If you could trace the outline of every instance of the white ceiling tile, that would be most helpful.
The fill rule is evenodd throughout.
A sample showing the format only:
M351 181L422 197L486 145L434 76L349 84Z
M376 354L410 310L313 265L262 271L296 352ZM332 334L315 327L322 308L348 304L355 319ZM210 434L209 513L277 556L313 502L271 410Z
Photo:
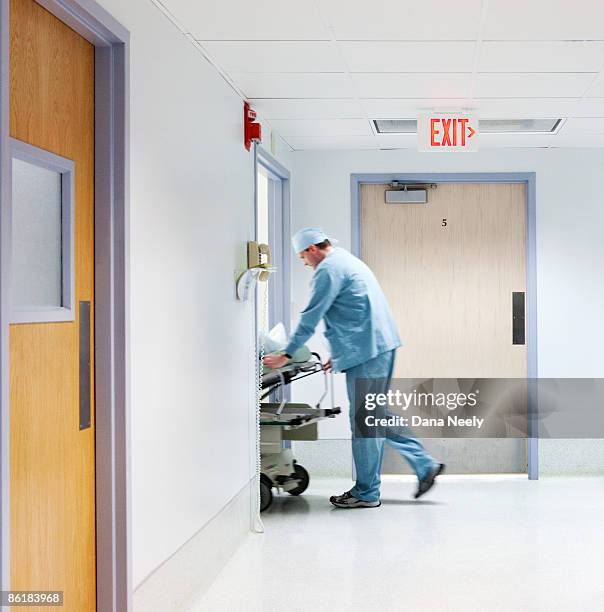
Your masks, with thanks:
M525 97L529 98L540 97L579 97L583 95L589 85L593 81L594 75L590 73L481 73L476 76L476 88L475 93L476 97Z
M253 99L249 101L253 108L260 114L270 119L338 119L361 118L365 116L364 111L359 102L350 99L344 100L326 99L322 100L290 99Z
M550 134L480 134L479 149L502 148L537 148L548 147L552 141L553 136Z
M595 97L599 98L600 97L604 97L604 72L602 72L593 82L590 86L587 92L586 97L590 98Z
M598 116L596 110L600 112L600 116L604 116L604 99L598 99L598 105L591 106L586 102L584 112L578 111L579 98L524 98L516 99L512 98L469 99L459 99L443 100L426 98L413 100L397 99L362 99L361 103L367 116L371 118L414 118L421 112L428 110L438 111L471 110L477 112L480 117L492 119L537 118L560 118L572 116Z
M367 73L356 73L352 75L357 95L361 98L424 98L428 97L449 98L467 97L470 91L471 75L466 73L431 74L423 73L408 73L404 74L398 73L383 74Z
M585 98L575 105L572 112L569 116L578 117L604 117L604 98Z
M479 58L479 71L490 72L599 72L604 64L604 42L566 41L488 41L481 44Z
M564 135L562 133L552 137L551 144L552 147L580 148L585 147L591 147L604 148L604 134L591 135L583 134L579 135L575 134L570 134Z
M235 72L345 72L346 67L344 62L334 46L331 42L318 41L201 41L201 43L218 65L228 73Z
M472 40L477 37L479 28L481 0L409 0L374 0L370 2L363 0L320 0L321 11L326 15L338 40Z
M329 40L329 36L324 26L315 3L311 2L296 2L277 0L255 0L252 4L238 0L221 0L221 2L206 2L190 0L161 0L166 7L195 39L202 40Z
M376 141L373 136L369 137L357 136L358 137L338 136L326 138L314 138L292 137L285 139L288 144L295 150L348 150L371 149L377 149Z
M318 137L341 136L372 136L372 132L369 121L365 119L324 119L322 120L271 120L272 127L284 138L293 137Z
M472 72L473 62L475 43L471 42L412 42L390 41L353 41L339 43L350 72Z
M487 99L476 99L475 103L479 116L492 119L539 118L559 118L569 116L578 103L579 98L491 98Z
M570 118L566 120L559 133L565 136L576 135L604 135L604 117L600 118Z
M230 76L247 98L354 98L351 85L348 76L341 74L307 73L234 73Z
M420 98L418 99L366 99L360 100L368 117L385 119L394 118L416 118L419 113L428 110L456 110L474 108L469 99L449 99L443 100L427 98Z
M604 40L604 3L600 0L490 0L483 32L483 39L512 40Z
M490 98L470 100L466 99L452 100L424 99L413 100L395 99L366 99L361 101L366 115L371 118L391 119L396 118L415 118L419 113L428 110L436 111L473 110L481 117L490 119L541 118L557 118L578 117L597 118L604 117L604 98L583 99L575 98L521 98L517 99L509 98Z

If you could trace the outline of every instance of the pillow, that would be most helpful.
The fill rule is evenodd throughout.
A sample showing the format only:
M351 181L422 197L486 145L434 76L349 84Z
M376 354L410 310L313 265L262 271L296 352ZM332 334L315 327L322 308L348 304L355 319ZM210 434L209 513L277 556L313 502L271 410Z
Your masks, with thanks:
M259 335L259 345L263 348L265 356L267 354L279 352L284 350L287 344L287 336L285 328L282 322L280 322L273 327L269 332L261 331Z

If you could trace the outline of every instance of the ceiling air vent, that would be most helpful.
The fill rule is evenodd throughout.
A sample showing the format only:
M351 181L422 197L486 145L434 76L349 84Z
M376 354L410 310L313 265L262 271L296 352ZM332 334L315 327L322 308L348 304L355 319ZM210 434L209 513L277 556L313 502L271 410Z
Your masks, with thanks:
M545 133L554 133L560 125L562 119L558 118L556 119L483 119L479 121L479 128L482 133ZM414 119L376 119L372 121L378 134L405 134L416 133L417 129L417 121Z

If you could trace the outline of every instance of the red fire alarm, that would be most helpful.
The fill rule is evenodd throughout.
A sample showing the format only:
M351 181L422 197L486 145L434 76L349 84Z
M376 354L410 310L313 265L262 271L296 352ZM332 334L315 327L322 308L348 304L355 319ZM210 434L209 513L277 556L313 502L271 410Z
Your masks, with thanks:
M251 109L248 102L244 102L244 143L246 150L250 151L252 142L261 142L261 124L256 122L256 112Z

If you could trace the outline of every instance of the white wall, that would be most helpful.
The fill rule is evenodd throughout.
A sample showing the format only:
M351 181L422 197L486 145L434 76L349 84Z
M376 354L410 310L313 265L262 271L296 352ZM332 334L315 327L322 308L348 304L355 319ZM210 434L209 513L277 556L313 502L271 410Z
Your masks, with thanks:
M292 230L309 225L319 225L339 239L345 248L351 247L351 216L350 173L391 172L537 172L538 370L541 377L591 377L604 376L602 313L604 309L604 284L601 279L604 268L604 242L601 229L604 225L604 194L601 188L601 179L604 166L604 149L514 149L484 150L474 154L421 154L411 150L371 151L294 152L294 171L296 182L293 203ZM307 299L310 272L301 270L297 261L293 261L292 292L294 318ZM347 418L339 418L321 425L321 438L349 438ZM341 374L336 385L336 401L343 406L347 405L343 378ZM604 453L601 445L596 444L600 467L604 468ZM551 442L542 458L546 462L555 454ZM325 341L315 335L313 346L322 347ZM300 401L308 387L295 395ZM572 463L566 444L566 460ZM405 330L400 332L404 341Z
M254 395L252 305L235 302L234 271L245 265L245 241L254 238L253 155L243 149L242 101L186 38L149 0L100 0L107 10L131 32L131 348L133 581L136 586L208 522L247 484L252 476Z

